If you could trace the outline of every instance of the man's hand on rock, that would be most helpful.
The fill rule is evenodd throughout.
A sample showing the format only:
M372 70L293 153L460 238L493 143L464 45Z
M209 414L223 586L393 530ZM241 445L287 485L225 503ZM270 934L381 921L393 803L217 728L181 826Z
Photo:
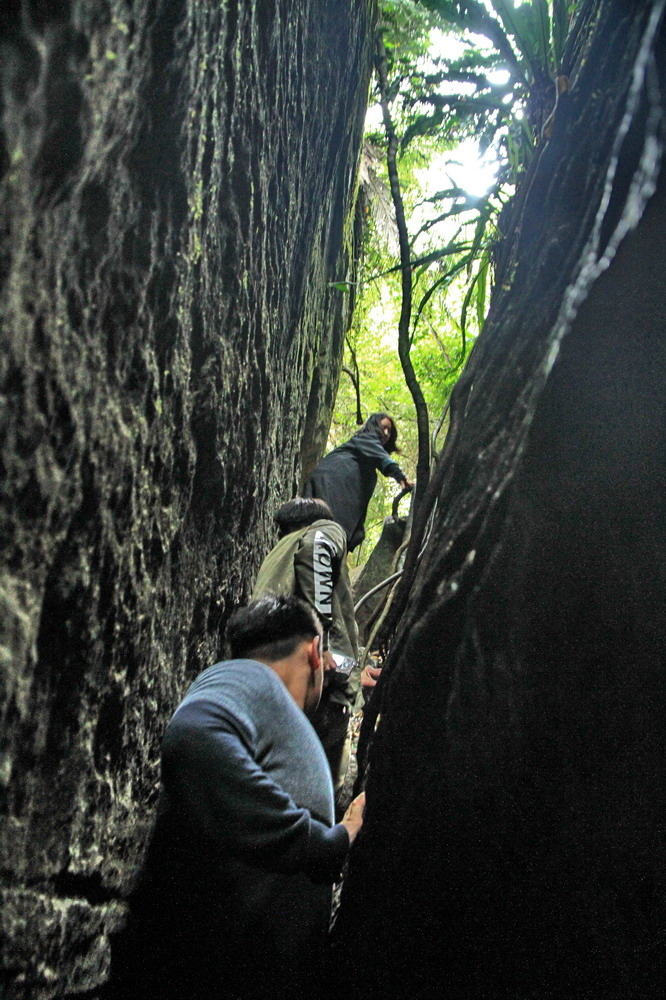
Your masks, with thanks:
M347 829L351 847L363 823L363 816L365 805L365 792L361 792L351 803L343 817L341 823Z
M369 665L366 665L361 674L361 683L362 687L369 690L377 684L382 668Z

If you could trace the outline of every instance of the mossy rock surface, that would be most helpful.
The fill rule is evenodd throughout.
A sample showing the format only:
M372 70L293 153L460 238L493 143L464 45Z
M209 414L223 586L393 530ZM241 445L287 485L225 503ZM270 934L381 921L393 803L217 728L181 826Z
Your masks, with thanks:
M372 4L313 0L207 3L167 0L132 5L121 0L90 0L32 7L32 15L0 14L0 238L2 533L0 669L2 821L0 863L5 880L3 987L7 997L59 997L97 989L108 965L107 930L114 927L152 822L158 779L159 742L166 722L192 677L223 654L221 632L230 608L247 597L259 562L273 541L272 509L297 491L302 463L313 463L322 451L352 301L330 284L353 276L357 166L371 63Z

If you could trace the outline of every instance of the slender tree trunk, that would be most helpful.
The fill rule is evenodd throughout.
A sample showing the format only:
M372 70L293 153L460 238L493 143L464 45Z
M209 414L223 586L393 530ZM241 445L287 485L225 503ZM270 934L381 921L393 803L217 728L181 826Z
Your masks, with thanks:
M411 341L412 283L412 267L410 247L397 165L398 140L393 124L387 97L387 55L382 36L380 31L377 36L377 50L375 63L379 86L380 103L387 140L387 168L399 239L402 299L398 333L399 356L406 382L414 403L417 418L418 440L417 479L414 503L417 510L427 486L430 474L430 439L427 406L410 358Z

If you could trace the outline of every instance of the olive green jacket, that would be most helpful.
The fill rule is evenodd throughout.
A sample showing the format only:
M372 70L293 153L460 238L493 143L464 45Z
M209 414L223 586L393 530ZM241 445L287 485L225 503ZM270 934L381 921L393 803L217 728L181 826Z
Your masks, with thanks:
M328 645L331 651L358 660L358 634L354 613L354 606L346 560L347 544L344 530L335 522L324 519L284 536L267 556L259 570L252 595L253 601L268 593L297 595L316 610L328 635ZM334 673L327 682L330 702L354 704L360 685L360 673L356 665L348 679Z

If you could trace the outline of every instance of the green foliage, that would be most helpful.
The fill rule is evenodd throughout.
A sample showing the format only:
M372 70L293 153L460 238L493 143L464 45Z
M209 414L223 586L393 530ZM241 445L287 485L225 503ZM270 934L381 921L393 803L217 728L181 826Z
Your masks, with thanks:
M431 425L440 419L458 375L485 319L493 277L493 256L501 211L525 175L555 101L555 77L560 73L569 28L580 2L569 0L381 0L381 31L388 58L387 98L399 143L399 179L409 230L412 276L411 361L427 402ZM387 210L390 202L385 164L386 139L382 125L369 126L366 183L372 220L367 229L353 328L349 336L345 364L358 377L362 417L379 409L391 413L399 425L406 472L412 475L417 456L416 419L397 356L397 333L401 302L401 276L396 237ZM432 187L437 162L455 159L455 150L471 140L497 164L496 179L484 194L473 196L449 177ZM356 390L348 375L343 374L331 432L331 446L345 440L355 431ZM393 483L382 483L370 509L366 529L371 542L377 537L383 518L389 511ZM369 549L367 541L360 551L362 560ZM333 287L346 290L345 282L336 282Z
M372 221L368 228L365 250L361 266L359 296L353 324L347 339L344 367L358 375L361 392L361 413L363 420L373 412L386 411L395 419L399 430L400 464L410 478L414 477L418 451L417 428L412 400L405 383L397 353L397 332L401 301L400 272L395 266L396 256ZM461 367L478 330L476 314L471 319L467 337L461 329L459 317L463 302L465 285L464 254L459 269L436 261L422 266L420 275L415 273L415 289L426 293L432 266L440 269L442 280L441 289L431 294L426 302L420 301L420 318L413 331L411 358L418 379L423 389L432 423L437 420L445 408ZM378 476L378 487L369 508L366 524L366 541L354 554L354 562L364 562L378 538L384 518L390 514L392 501L399 490L395 481ZM347 372L342 373L329 441L330 448L345 441L357 430L355 386ZM409 501L401 502L401 512L406 513Z
M521 180L539 142L543 125L551 113L555 98L554 79L560 69L568 28L578 3L571 0L386 0L382 4L384 32L390 34L389 59L391 115L401 140L400 178L406 202L414 182L414 167L468 139L474 139L481 154L491 149L498 165L497 181L484 198L474 201L463 191L452 186L427 198L433 209L414 236L414 250L421 248L424 234L441 235L430 239L426 256L416 258L417 277L423 277L422 266L445 260L447 268L434 268L432 291L425 292L425 302L436 291L447 286L450 278L466 268L470 284L460 324L465 331L467 310L473 294L477 318L483 313L492 279L492 242L497 236L497 221L502 207ZM468 224L476 225L473 240L466 248L457 241L460 231ZM443 223L459 220L459 228L452 240ZM381 133L372 136L380 144Z
M575 3L567 3L567 0L553 0L552 23L552 51L553 61L556 68L560 73L562 65L562 61L568 32L568 26L570 18L574 12Z
M387 49L400 52L403 59L414 60L428 54L429 42L428 33L433 20L429 11L421 4L412 0L382 0L380 7L380 26Z
M533 0L516 7L511 0L493 0L493 8L498 15L508 37L519 51L523 66L529 67L533 80L545 74L550 63L551 46L550 15L547 0Z
M418 112L404 133L403 144L409 143L413 137L444 130L448 137L457 141L472 134L478 138L482 148L496 141L512 124L526 116L532 133L532 143L521 146L519 162L513 161L513 169L523 170L555 99L554 79L560 72L569 24L578 4L560 0L486 0L422 0L421 6L431 14L430 33L433 25L451 37L453 32L465 51L456 59L433 58L430 68L424 70L414 63L409 70L410 53L399 54L392 67L393 78L399 78L396 94L401 96L403 108ZM492 71L503 70L508 74L506 84L492 84Z

